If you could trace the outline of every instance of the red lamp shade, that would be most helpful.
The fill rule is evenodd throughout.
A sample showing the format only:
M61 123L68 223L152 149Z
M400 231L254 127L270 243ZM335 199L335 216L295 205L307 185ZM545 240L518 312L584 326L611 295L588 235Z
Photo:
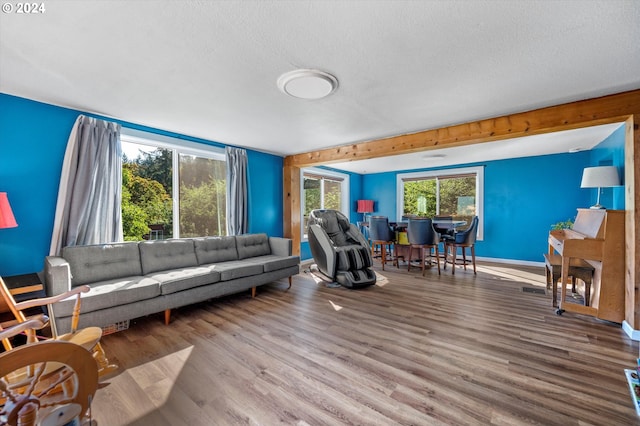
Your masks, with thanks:
M5 228L12 228L18 226L13 214L6 192L0 192L0 229Z
M358 200L357 203L357 213L370 213L374 211L373 209L374 201L372 200Z

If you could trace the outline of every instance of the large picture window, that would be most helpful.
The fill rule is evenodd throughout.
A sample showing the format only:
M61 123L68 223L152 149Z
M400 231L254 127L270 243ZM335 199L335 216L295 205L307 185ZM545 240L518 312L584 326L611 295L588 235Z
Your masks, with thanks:
M455 219L466 220L469 224L474 215L479 217L478 232L478 239L482 239L483 233L483 167L465 168L401 174L397 176L398 211L402 217L415 216L431 217L438 216L450 216Z
M124 239L129 241L170 238L226 235L226 163L223 151L215 148L208 149L195 146L184 146L184 142L156 135L123 130L121 137L123 156L123 190L122 203Z
M303 169L301 175L301 196L302 204L301 209L302 215L301 222L303 239L307 239L307 231L309 215L312 210L319 209L331 209L340 211L349 217L348 202L349 175L345 174L321 169Z

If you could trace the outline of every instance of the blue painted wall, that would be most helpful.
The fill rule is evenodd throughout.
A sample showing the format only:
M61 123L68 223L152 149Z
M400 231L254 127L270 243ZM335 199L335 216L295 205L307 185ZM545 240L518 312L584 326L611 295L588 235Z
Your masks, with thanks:
M478 256L493 258L533 261L542 261L542 254L548 251L548 234L552 224L575 217L579 207L585 207L588 203L588 195L579 189L583 169L588 160L588 153L573 153L513 159L488 162L485 169L485 216L483 241L478 241L476 252Z
M392 220L398 220L396 205L396 195L397 191L396 172L390 172L388 173L381 173L365 175L363 179L363 189L362 198L367 199L374 200L374 210L373 215L387 216ZM403 171L404 174L410 171Z
M0 230L0 274L5 276L40 271L43 267L44 257L48 254L53 224L57 193L63 158L70 131L79 114L92 115L84 112L33 101L0 93L0 192L7 192L19 227ZM248 167L249 191L249 232L263 232L275 236L283 236L283 158L273 155L247 150L249 161ZM105 118L127 127L215 146L225 146L215 142L186 136L122 121Z
M485 169L484 239L477 242L476 252L479 257L542 262L542 253L547 252L547 239L550 226L557 222L575 218L578 208L586 208L595 203L596 190L579 188L584 167L599 165L617 165L622 177L624 173L624 127L621 127L591 151L494 161L483 163L457 165L453 168L484 165ZM371 199L375 201L373 214L383 215L397 220L396 197L396 172L351 176L352 223L362 218L356 212L356 199ZM624 209L624 187L602 189L601 202L609 208ZM307 244L303 242L301 252L302 259L311 259ZM433 169L402 171L406 173ZM360 185L353 185L359 176Z
M564 154L489 162L485 164L485 218L484 239L477 244L477 256L517 260L540 261L545 250L549 226L553 223L575 217L577 207L587 207L595 203L596 191L579 188L583 167L595 165L617 165L622 177L624 173L624 130L623 126L590 152ZM44 256L48 254L60 173L68 135L78 115L87 113L28 100L0 93L0 191L8 193L19 227L0 231L0 275L12 275L42 270ZM283 183L282 176L283 158L249 150L249 231L281 236L283 232ZM350 173L350 219L354 223L362 218L356 211L356 199L375 199L375 213L396 219L396 173L361 175ZM603 189L601 200L607 207L624 210L624 187ZM123 126L215 146L222 144L120 121ZM301 243L301 259L311 259L308 243Z
M284 213L283 206L283 158L281 157L255 151L247 150L248 156L248 232L253 233L265 233L271 236L283 236L283 217Z
M608 209L625 210L625 204L624 178L625 138L625 127L624 125L615 131L607 138L590 151L590 155L589 166L617 166L621 182L621 186L610 188L602 188L601 191L600 203ZM597 189L589 188L582 191L588 191L590 195L590 205L596 204L597 198Z
M551 224L575 217L577 208L589 206L589 194L579 188L583 168L589 163L589 152L553 155L503 160L460 165L454 168L485 165L484 184L484 241L477 241L476 254L481 257L542 262L542 253L547 252L547 237ZM396 172L365 175L363 179L363 188L362 197L375 200L376 214L397 218L396 203ZM420 170L402 171L402 173L415 172Z

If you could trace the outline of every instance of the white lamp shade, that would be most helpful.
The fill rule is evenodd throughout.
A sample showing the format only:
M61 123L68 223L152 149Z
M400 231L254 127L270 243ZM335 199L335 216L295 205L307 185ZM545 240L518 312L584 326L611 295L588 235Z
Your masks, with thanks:
M618 173L617 167L613 166L600 166L596 167L588 167L584 169L581 184L581 188L596 188L618 186L620 185L620 179Z

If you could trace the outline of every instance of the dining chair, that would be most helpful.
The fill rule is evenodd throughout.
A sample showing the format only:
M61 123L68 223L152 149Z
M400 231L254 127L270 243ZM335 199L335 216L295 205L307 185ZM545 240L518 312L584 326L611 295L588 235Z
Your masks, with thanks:
M466 271L466 266L469 262L466 257L466 249L470 249L472 258L471 262L473 266L474 274L476 274L475 245L477 234L478 220L478 216L474 216L469 227L465 230L457 232L452 236L447 236L443 237L445 246L445 258L444 269L446 270L447 263L451 263L452 267L452 274L455 274L455 267L457 263L457 249L461 247L462 255L462 265Z
M440 226L436 223L434 223L434 229L439 233L441 237L445 235L453 235L454 233L454 228L451 226ZM449 215L437 215L433 217L434 222L435 221L451 221L453 220L453 216Z
M440 240L439 235L434 228L432 219L428 218L411 218L408 222L407 233L410 246L408 260L408 271L410 271L412 266L413 251L418 250L420 254L420 266L424 277L426 266L426 256L430 258L429 262L432 263L434 258L438 268L438 272L440 275L439 250L439 244Z
M389 223L388 217L384 216L371 216L369 219L369 237L372 243L371 250L372 256L373 258L378 246L380 247L381 255L382 269L383 271L387 260L387 248L391 256L392 262L398 266L397 259L393 254L393 247L396 243L395 238L395 233Z

